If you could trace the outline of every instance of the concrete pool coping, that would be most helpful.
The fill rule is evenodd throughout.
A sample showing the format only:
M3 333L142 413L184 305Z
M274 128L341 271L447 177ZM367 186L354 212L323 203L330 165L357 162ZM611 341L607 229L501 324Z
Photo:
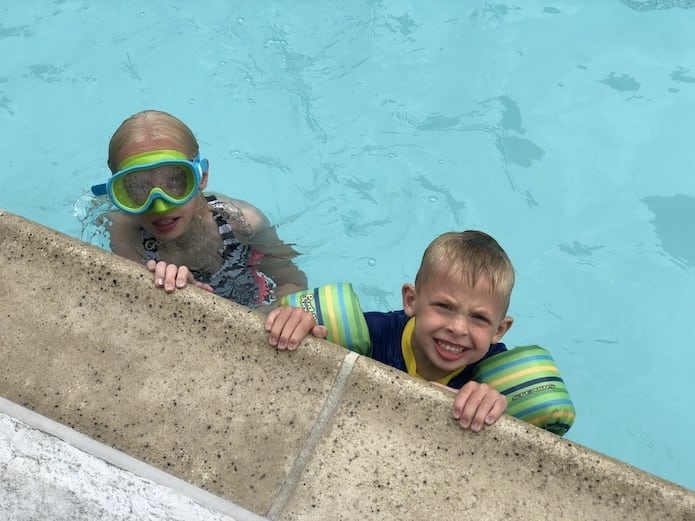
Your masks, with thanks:
M133 518L143 521L169 521L194 519L202 521L264 521L268 520L178 478L26 408L0 397L0 474L3 478L0 487L0 512L4 518L16 521L35 519L67 520L71 521Z
M4 281L0 289L3 310L0 322L0 396L256 514L271 519L434 519L463 515L486 519L695 519L694 492L507 416L478 435L461 431L450 418L451 394L322 340L307 339L295 353L278 353L267 345L262 315L192 287L169 295L154 287L144 267L5 211L0 211L0 266Z

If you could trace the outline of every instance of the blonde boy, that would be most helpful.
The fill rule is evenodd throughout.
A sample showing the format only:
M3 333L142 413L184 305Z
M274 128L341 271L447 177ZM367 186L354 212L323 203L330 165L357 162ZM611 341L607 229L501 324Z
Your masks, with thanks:
M492 237L480 231L471 230L462 232L451 232L438 236L425 250L414 284L407 283L402 286L403 309L398 311L364 313L370 336L372 358L426 380L438 383L458 390L451 412L462 428L476 432L500 418L507 409L507 401L503 395L486 384L472 380L476 366L481 360L507 350L500 340L512 325L513 319L507 315L514 279L514 269L506 253ZM278 328L278 320L284 327L290 316L289 311L281 308L271 311L265 329ZM304 321L296 329L294 340L303 338L315 324ZM280 348L295 349L297 342L279 347L271 335L270 342Z

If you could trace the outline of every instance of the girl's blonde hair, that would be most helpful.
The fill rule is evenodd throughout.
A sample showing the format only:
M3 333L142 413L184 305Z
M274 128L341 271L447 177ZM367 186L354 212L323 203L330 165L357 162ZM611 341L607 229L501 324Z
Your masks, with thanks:
M189 127L177 118L163 111L151 110L146 110L135 114L123 121L111 138L109 145L108 166L114 174L118 169L119 163L123 158L119 157L121 150L127 145L149 138L156 140L166 138L178 144L178 149L192 159L198 154L199 148L198 142Z
M447 232L434 239L425 250L415 281L416 288L426 284L428 280L438 273L447 272L460 274L464 281L474 287L482 276L489 281L491 291L505 300L505 315L508 308L515 279L514 268L506 253L496 240L484 232L473 230L468 230L463 232Z

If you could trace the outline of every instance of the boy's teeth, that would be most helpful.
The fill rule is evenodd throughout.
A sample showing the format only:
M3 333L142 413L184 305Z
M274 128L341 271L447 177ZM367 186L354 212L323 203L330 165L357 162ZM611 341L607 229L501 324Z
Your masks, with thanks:
M463 351L463 348L439 341L438 343L440 347L446 351L453 353L459 353Z

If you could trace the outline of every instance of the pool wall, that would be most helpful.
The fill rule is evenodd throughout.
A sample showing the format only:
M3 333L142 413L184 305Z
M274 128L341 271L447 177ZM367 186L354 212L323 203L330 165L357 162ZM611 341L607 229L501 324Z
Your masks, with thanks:
M695 519L694 492L507 416L480 434L461 431L450 416L452 397L447 392L327 342L309 338L295 353L277 352L268 346L261 315L193 287L169 295L155 288L142 266L0 209L0 258L2 314L0 320L0 395L269 519L444 519L456 515L482 519L530 519L679 520ZM592 411L578 411L579 420Z

